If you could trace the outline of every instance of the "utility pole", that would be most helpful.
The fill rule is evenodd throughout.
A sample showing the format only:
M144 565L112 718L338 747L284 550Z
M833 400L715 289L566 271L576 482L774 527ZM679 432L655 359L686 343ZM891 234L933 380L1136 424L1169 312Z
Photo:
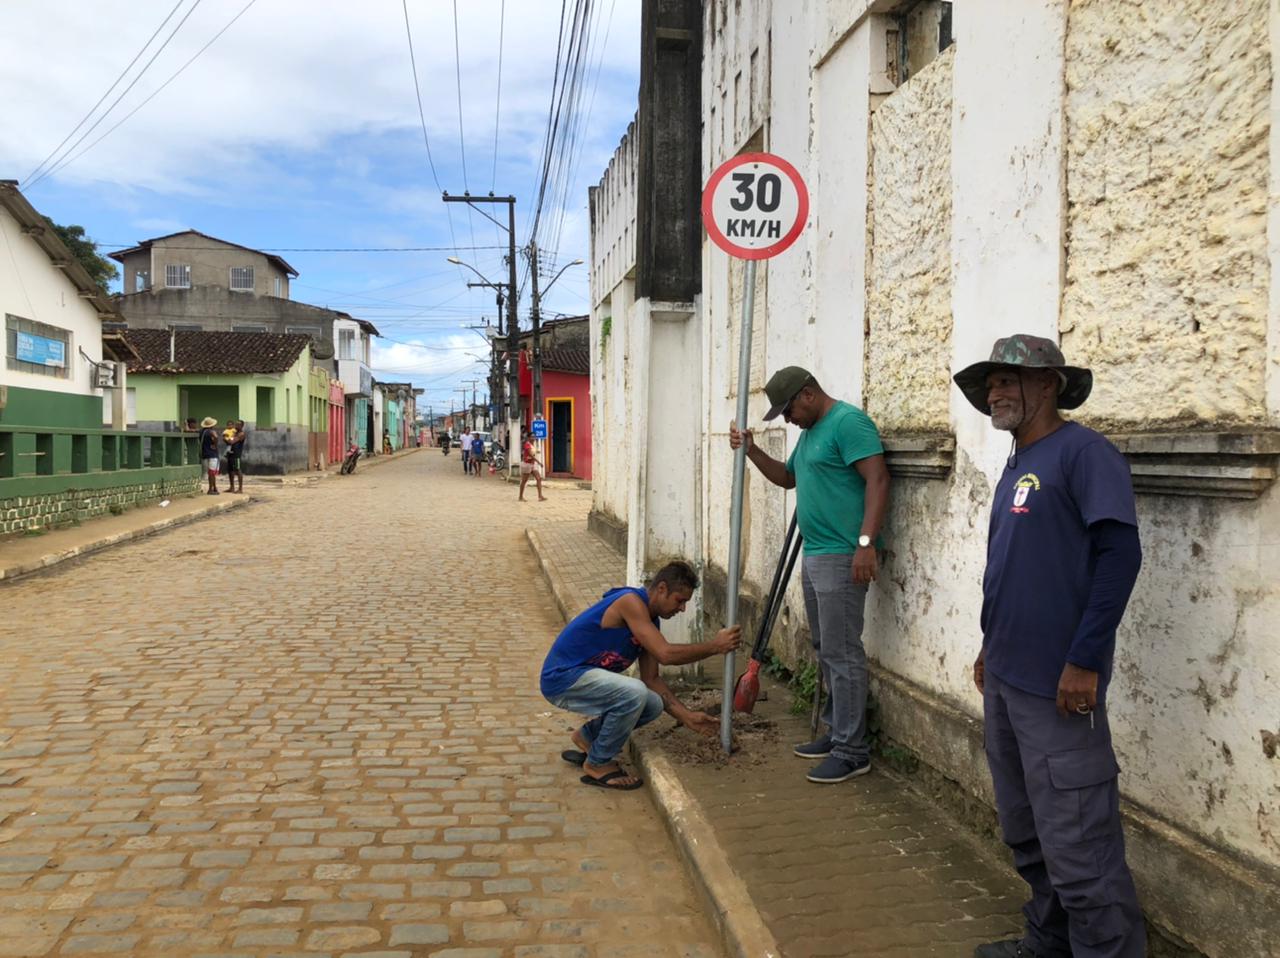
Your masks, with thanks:
M461 202L469 204L506 204L508 208L508 289L506 299L508 322L506 332L506 339L508 359L508 468L513 471L519 458L513 453L520 447L520 424L517 303L518 297L515 233L515 210L516 198L512 196L475 196L465 193L461 196L451 196L445 192L443 202Z
M534 415L540 415L542 411L542 362L540 336L540 304L538 250L536 240L532 240L529 244L531 289L531 307L530 311L532 334L532 408Z

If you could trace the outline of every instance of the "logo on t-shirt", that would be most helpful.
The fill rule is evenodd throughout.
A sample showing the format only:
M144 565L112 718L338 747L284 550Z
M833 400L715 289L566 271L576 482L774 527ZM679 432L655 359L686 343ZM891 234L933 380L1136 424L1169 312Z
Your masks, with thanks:
M1026 514L1030 512L1027 502L1033 490L1039 491L1041 484L1039 478L1033 473L1027 473L1018 479L1014 487L1013 505L1010 511L1015 514Z

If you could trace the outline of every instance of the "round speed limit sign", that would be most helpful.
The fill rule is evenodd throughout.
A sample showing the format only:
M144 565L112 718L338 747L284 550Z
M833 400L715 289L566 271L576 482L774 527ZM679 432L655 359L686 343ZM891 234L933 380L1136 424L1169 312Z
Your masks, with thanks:
M703 220L710 240L734 257L757 260L773 257L790 246L800 234L807 220L809 203L807 190L800 175L790 163L775 155L765 153L742 154L725 162L713 174L705 187L702 199Z

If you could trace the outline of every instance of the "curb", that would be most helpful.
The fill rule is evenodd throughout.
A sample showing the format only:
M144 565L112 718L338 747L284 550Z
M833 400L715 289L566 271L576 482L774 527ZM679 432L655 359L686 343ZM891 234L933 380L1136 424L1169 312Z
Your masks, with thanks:
M52 567L67 561L94 553L118 544L145 537L234 509L247 506L254 500L247 495L245 498L229 500L211 504L200 511L170 518L161 519L144 526L111 535L76 547L45 555L36 560L9 566L0 566L0 582L8 582Z
M728 955L732 958L778 958L781 953L776 940L763 921L745 885L737 875L698 803L681 785L667 759L655 750L646 750L633 740L630 749L633 759L649 785L651 799L658 809L696 887L708 909Z
M730 958L778 958L781 953L776 940L765 924L745 885L737 875L698 803L681 785L667 759L655 750L645 750L633 739L630 745L631 756L649 785L649 793L720 936L721 942ZM533 528L525 528L526 538L562 616L566 621L571 617L567 607L568 586L544 555L540 536Z

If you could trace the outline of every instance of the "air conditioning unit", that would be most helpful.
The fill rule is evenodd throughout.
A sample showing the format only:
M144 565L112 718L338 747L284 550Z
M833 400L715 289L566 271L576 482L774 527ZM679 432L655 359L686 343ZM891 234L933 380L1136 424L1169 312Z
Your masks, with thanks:
M115 387L115 366L108 364L96 364L93 368L93 387L106 389Z

